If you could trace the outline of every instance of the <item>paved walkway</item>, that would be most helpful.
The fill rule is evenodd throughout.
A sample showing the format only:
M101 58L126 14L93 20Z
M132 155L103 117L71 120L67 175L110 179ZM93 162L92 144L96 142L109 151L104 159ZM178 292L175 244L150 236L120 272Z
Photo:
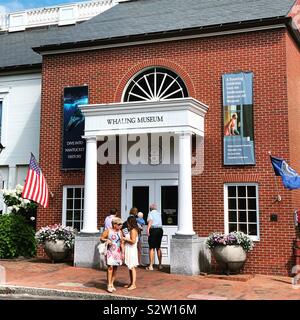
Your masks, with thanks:
M220 279L214 276L185 276L169 274L167 269L160 271L156 270L152 271L148 271L143 268L137 268L137 289L130 291L123 287L128 281L128 270L124 266L119 268L117 278L115 285L118 290L114 294L114 298L120 298L120 296L135 297L147 299L172 300L254 300L272 300L276 299L291 300L300 300L300 290L292 286L292 279L287 277L270 276L256 275L253 277L242 276L238 277L234 276L222 277L227 279ZM12 286L42 288L66 291L81 292L105 295L104 298L110 299L113 297L106 292L106 272L95 269L81 268L77 268L65 263L57 263L55 264L35 259L29 260L0 260L0 266L5 267L6 273L6 283L2 285L2 290L5 285Z

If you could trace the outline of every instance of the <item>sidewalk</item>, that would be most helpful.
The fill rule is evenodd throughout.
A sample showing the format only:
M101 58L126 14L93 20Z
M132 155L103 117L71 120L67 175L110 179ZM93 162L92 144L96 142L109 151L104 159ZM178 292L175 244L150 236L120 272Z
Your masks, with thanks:
M106 272L95 269L77 268L65 263L53 263L35 259L29 260L0 260L0 265L6 268L6 283L0 286L0 293L20 293L21 288L25 292L40 294L45 288L52 295L67 295L75 297L81 296L85 299L130 299L185 300L275 300L279 299L286 300L300 300L300 289L293 287L291 283L292 279L287 277L255 275L254 277L245 276L225 276L221 279L216 276L185 276L169 274L167 269L160 271L148 271L143 268L137 268L137 289L130 291L123 287L129 281L128 271L125 266L119 268L115 285L118 290L113 295L106 292ZM19 291L14 291L15 285Z

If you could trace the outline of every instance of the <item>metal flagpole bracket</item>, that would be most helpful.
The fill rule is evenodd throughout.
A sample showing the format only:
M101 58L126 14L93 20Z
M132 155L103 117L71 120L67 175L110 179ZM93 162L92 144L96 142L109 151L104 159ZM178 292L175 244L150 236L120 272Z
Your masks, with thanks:
M275 198L275 202L281 202L282 199L280 195L278 194Z

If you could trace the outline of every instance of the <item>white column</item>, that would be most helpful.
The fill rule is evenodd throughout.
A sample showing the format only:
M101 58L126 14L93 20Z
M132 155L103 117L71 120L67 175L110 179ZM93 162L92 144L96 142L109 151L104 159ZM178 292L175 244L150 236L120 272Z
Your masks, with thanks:
M85 172L85 178L84 201L84 206L83 229L80 231L83 233L98 233L97 224L97 141L95 136L91 137L86 137L86 149Z
M179 146L178 150L179 154L179 170L178 193L178 229L177 234L182 235L194 235L195 233L193 229L192 204L192 189L191 166L191 150L191 133L183 133L179 135Z

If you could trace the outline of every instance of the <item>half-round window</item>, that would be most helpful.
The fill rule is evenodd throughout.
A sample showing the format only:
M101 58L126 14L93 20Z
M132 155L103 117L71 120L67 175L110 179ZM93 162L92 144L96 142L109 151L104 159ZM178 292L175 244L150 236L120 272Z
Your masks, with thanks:
M125 92L123 100L124 102L143 101L155 101L171 99L189 97L188 92L186 87L183 81L177 74L172 71L168 69L157 67L152 67L154 68L147 69L143 71L134 77L130 82Z

